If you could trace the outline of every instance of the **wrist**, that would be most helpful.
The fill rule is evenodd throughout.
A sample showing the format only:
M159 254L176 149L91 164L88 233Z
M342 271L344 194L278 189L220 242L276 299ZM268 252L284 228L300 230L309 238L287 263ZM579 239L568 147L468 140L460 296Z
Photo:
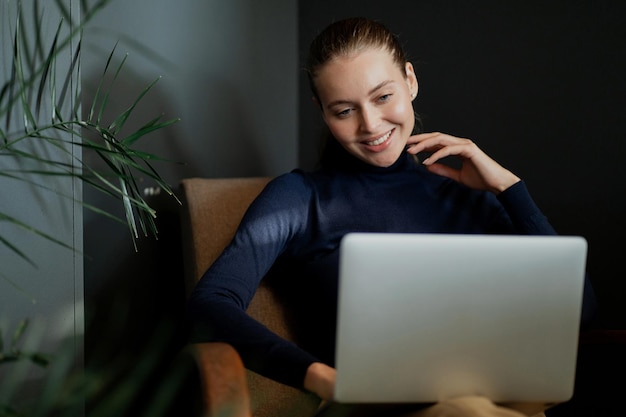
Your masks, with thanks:
M511 173L509 174L511 175L506 176L498 185L492 188L492 192L497 195L511 187L517 183L521 181L521 179L515 175Z
M334 394L334 390L336 373L335 369L320 362L313 362L307 369L304 382L304 387L305 389L314 393L324 400L332 400Z

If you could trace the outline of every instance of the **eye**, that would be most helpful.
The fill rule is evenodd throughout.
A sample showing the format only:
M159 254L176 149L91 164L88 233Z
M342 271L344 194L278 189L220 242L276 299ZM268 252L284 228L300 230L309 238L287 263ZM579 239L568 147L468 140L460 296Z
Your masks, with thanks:
M340 118L345 118L349 116L351 114L352 110L353 109L349 108L347 109L346 109L339 111L336 112L336 116Z
M379 96L377 100L378 102L382 102L383 103L389 101L391 98L392 94L385 94L380 96Z

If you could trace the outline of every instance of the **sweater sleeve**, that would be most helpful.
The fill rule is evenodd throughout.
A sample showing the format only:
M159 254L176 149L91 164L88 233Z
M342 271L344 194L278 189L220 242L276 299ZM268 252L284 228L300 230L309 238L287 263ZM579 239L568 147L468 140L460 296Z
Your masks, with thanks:
M307 368L316 358L292 343L278 336L245 312L260 282L280 255L306 228L308 211L307 189L297 175L287 174L273 180L252 204L246 213L232 241L216 261L205 273L192 292L187 307L191 328L190 342L220 341L229 343L237 350L247 368L274 380L301 389Z
M509 216L517 233L528 235L554 235L557 233L546 217L540 210L532 198L524 182L520 181L498 195L498 199L501 203Z

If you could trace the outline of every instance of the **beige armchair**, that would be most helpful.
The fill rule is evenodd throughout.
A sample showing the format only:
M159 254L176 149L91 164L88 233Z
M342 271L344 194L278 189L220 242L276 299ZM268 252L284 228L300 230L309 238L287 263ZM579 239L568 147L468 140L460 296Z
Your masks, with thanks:
M313 416L319 405L319 399L313 395L278 383L245 369L237 353L230 345L223 343L201 343L190 347L199 367L202 386L204 411L208 417L243 417L253 415L257 417L302 417ZM188 293L207 268L211 265L231 239L248 206L268 182L270 178L245 178L211 179L191 178L182 181L183 201L182 226L186 284ZM252 300L248 313L271 329L289 340L293 340L293 330L287 325L286 312L269 286L263 283Z

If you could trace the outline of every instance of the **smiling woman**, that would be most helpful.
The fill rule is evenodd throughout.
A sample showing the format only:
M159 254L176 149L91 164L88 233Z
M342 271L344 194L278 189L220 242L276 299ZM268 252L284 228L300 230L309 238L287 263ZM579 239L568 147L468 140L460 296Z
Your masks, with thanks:
M396 37L383 24L365 19L356 18L336 21L318 35L311 45L308 72L312 91L331 136L321 167L311 172L295 170L273 179L252 203L229 245L204 274L190 296L189 305L193 342L219 341L232 344L248 368L276 381L308 391L327 401L333 400L335 383L334 354L338 277L339 245L345 234L356 232L552 235L556 232L532 199L523 181L484 153L473 141L437 132L414 134L415 120L412 105L418 90L417 78L412 65L406 61ZM271 274L271 283L289 292L289 298L312 323L306 337L298 345L288 342L246 314L246 310L261 280ZM498 407L483 397L415 411L419 415L517 416L518 412ZM593 312L594 294L587 282L582 324L587 323ZM454 168L438 162L449 155L460 160L459 168ZM423 151L432 154L420 164L413 156Z
M381 25L368 21L362 21L355 29L354 36L346 37L342 32L345 28L338 24L330 26L313 41L309 51L308 74L315 101L321 109L324 120L336 140L346 149L365 162L378 166L390 166L400 155L415 127L415 115L411 103L418 93L418 83L412 64L408 61L398 39Z
M396 161L405 148L415 126L415 118L411 102L417 93L418 85L412 65L407 61L400 70L387 49L378 49L370 48L359 53L354 52L334 59L315 72L313 81L316 86L318 101L325 121L333 136L344 148L364 162L377 166L386 167Z

